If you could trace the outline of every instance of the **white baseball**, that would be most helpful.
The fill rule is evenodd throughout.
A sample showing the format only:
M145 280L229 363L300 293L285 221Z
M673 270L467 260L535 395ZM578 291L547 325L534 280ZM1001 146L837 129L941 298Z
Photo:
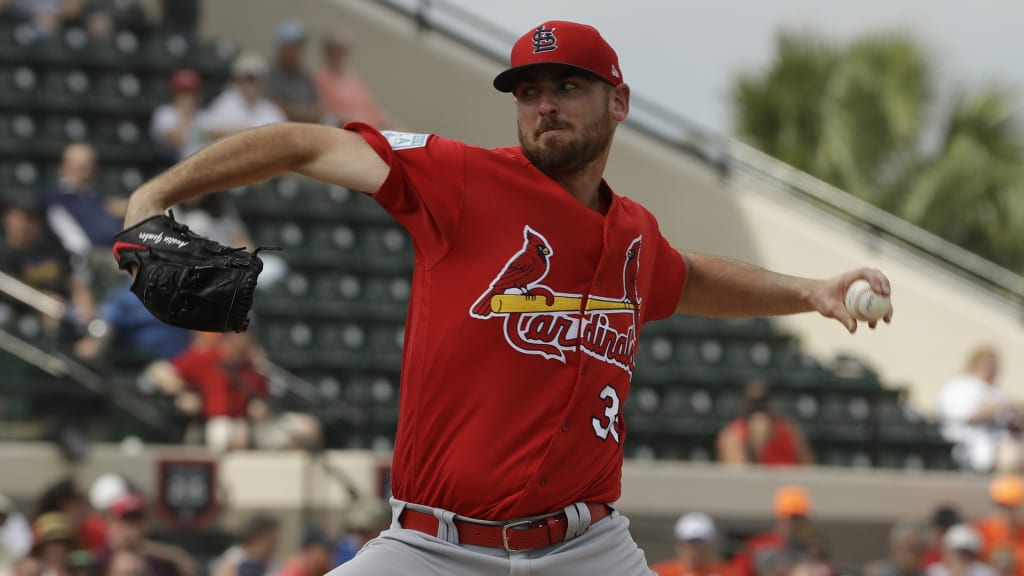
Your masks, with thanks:
M845 305L849 313L856 319L862 321L878 321L887 315L891 309L891 302L889 297L878 294L873 291L868 281L859 278L849 286L845 296Z

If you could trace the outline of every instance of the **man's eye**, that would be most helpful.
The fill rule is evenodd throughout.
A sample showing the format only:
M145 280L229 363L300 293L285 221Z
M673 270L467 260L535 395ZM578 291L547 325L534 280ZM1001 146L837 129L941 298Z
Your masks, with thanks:
M567 82L562 82L561 86L561 90L564 91L570 91L575 89L578 88L577 84L574 82L565 81Z
M518 97L522 99L523 98L528 98L536 96L538 90L534 87L526 87L521 89Z

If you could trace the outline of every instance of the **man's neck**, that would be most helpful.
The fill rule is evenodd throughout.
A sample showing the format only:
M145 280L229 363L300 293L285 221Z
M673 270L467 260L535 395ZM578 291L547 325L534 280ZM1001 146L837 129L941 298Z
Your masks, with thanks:
M551 178L585 206L603 214L606 209L605 200L601 198L601 186L608 153L607 152L581 170L569 175L553 177Z

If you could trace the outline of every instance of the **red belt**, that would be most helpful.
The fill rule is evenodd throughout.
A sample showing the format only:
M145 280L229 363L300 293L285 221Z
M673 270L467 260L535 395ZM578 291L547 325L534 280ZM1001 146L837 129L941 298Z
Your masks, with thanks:
M502 548L511 551L529 550L546 547L564 541L566 536L568 520L563 512L540 519L512 521L496 525L476 523L455 518L454 523L457 529L460 544ZM432 514L405 508L399 517L399 522L403 528L415 530L434 536L438 535L439 521ZM612 509L604 504L589 504L585 504L590 512L592 524L610 515Z

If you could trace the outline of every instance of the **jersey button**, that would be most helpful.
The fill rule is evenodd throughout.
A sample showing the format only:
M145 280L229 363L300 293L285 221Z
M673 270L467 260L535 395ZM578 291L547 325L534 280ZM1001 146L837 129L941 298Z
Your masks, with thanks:
M569 425L567 421L563 421L562 426L561 424L561 429L563 432L567 432L569 427Z
M542 487L546 486L547 482L546 477L544 477L542 476L539 480L539 485Z

